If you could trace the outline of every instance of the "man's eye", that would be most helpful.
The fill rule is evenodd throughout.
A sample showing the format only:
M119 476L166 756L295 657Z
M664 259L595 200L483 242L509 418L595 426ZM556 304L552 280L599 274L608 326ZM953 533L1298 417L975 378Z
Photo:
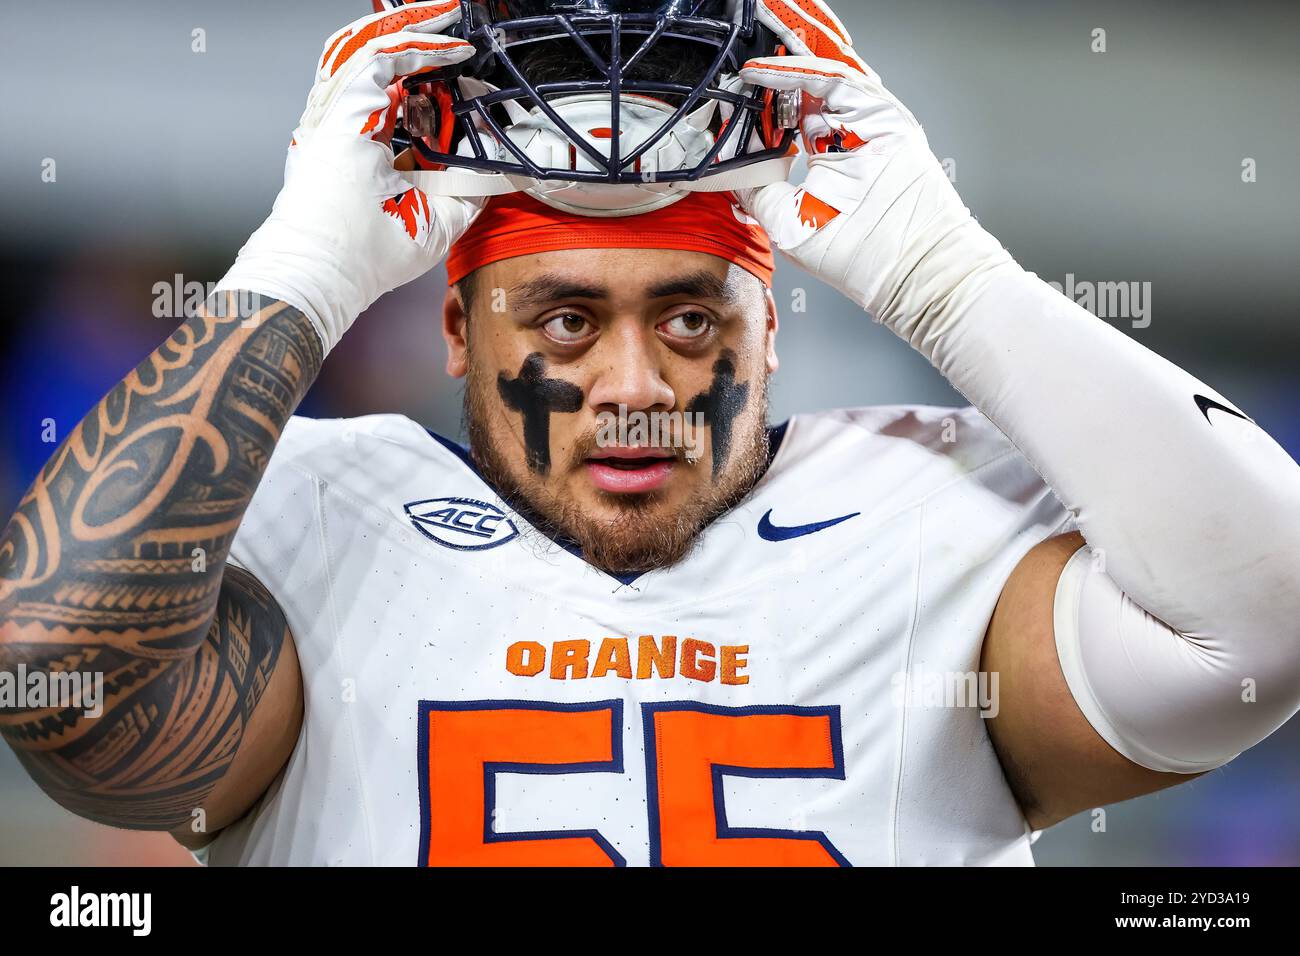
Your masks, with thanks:
M543 331L551 338L562 343L571 343L580 341L589 335L592 330L592 325L586 318L580 315L570 313L555 316L545 322L542 326Z
M711 325L711 321L708 316L700 312L687 312L674 317L661 324L660 328L668 334L678 338L688 339L697 338L707 333Z

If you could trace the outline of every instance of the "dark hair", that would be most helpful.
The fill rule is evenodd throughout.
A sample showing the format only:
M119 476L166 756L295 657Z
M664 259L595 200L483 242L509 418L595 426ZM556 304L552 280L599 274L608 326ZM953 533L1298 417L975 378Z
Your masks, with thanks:
M474 303L478 295L477 270L467 274L455 284L455 288L459 296L464 314L468 318L473 308Z

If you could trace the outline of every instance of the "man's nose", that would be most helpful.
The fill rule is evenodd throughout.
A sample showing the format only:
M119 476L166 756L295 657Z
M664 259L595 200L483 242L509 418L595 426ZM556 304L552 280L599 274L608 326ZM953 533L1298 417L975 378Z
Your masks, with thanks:
M631 322L612 324L602 336L598 352L593 358L599 363L595 381L589 395L589 402L596 410L617 412L620 405L635 411L672 410L676 396L661 374L659 350L652 331Z

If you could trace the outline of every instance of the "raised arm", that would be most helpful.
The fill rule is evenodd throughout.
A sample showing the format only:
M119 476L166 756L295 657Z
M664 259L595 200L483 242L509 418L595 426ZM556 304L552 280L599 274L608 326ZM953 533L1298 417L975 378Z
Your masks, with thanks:
M441 0L357 20L327 40L306 110L292 138L283 188L267 221L253 234L203 313L188 321L93 410L47 464L0 538L0 669L45 677L65 672L103 676L104 707L42 706L0 711L0 731L44 790L74 812L114 825L145 829L188 828L201 807L203 828L211 832L242 814L283 767L302 720L300 678L285 617L261 582L227 564L231 544L286 423L339 337L376 298L432 269L478 212L480 202L427 196L396 173L389 141L396 104L387 91L398 77L452 65L473 53L468 42L437 34L459 17L459 4Z
M24 498L0 540L0 668L14 674L79 673L93 688L102 679L102 697L92 709L67 701L3 712L0 729L36 781L65 808L99 821L139 829L167 829L192 819L242 747L280 746L280 763L288 753L280 743L247 731L261 703L283 713L298 710L298 679L283 615L265 590L247 574L227 570L228 549L284 425L321 365L320 339L300 311L277 301L248 316L216 317L207 311L184 324L92 410L53 456Z
M1074 515L1082 533L1042 544L1016 569L1002 595L984 650L984 666L1002 673L1000 715L989 724L993 742L1030 821L1042 826L1084 807L1133 796L1220 766L1276 729L1300 708L1300 472L1285 451L1221 394L1101 321L1019 266L962 204L916 120L851 48L848 36L820 0L761 0L759 16L797 55L750 61L741 75L771 89L803 91L809 171L804 185L774 184L744 196L745 204L791 258L841 291L920 352L1011 440Z

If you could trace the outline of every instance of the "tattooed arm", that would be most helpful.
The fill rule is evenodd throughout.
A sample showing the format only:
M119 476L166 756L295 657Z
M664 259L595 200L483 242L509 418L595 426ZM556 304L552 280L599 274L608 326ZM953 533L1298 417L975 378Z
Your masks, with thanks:
M384 114L393 105L386 91L398 77L452 65L474 54L469 42L437 34L460 17L455 5L428 3L360 19L327 41L306 111L292 139L284 186L266 222L250 238L218 288L220 308L187 322L95 408L48 463L0 539L0 670L43 675L64 672L103 673L103 715L87 716L83 706L0 710L0 731L44 790L75 813L126 828L177 830L201 807L209 833L242 815L275 776L289 755L301 721L301 680L283 613L249 574L225 568L229 547L284 425L318 371L324 355L376 298L432 269L480 211L483 200L425 196L394 171ZM237 312L254 292L255 315Z
M91 411L45 466L0 538L0 670L41 677L54 673L103 674L99 716L79 701L0 710L0 731L39 785L66 809L101 822L134 829L187 828L200 807L204 830L213 831L239 817L274 778L291 752L301 721L302 694L297 662L283 614L268 592L247 572L226 565L230 545L284 426L320 368L323 346L305 315L286 304L251 297L255 314L239 316L236 302L249 296L227 295L182 326Z

